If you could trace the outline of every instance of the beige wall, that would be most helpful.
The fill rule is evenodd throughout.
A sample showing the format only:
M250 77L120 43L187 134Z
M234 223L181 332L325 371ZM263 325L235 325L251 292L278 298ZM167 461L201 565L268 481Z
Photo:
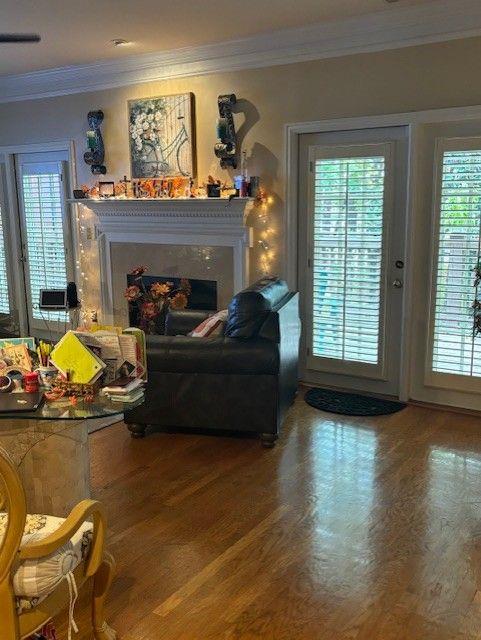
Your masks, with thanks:
M277 272L283 267L280 252L284 203L283 158L283 127L286 123L352 116L381 114L448 107L481 104L481 83L477 81L481 56L481 37L464 40L278 67L179 79L41 100L0 105L0 145L27 143L65 139L75 139L77 155L78 183L92 181L92 177L82 158L85 147L86 115L89 110L100 108L105 112L104 138L106 146L107 178L118 179L129 172L127 116L127 100L135 98L190 91L195 94L196 108L198 175L202 181L210 172L221 177L222 173L213 154L218 93L235 92L246 115L237 115L237 125L249 162L249 173L261 175L264 185L276 198L271 210L274 237L272 243L276 250L272 271ZM258 274L259 249L256 245L253 257L253 278ZM92 256L89 263L95 279L95 264ZM95 288L89 289L94 299Z

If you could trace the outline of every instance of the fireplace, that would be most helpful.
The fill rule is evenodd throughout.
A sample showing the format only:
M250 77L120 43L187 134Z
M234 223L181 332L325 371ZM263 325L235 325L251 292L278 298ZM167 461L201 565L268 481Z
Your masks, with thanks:
M215 281L217 289L217 308L225 308L233 294L249 284L249 253L253 243L252 228L246 224L252 203L250 198L236 198L229 200L220 198L200 199L119 199L111 198L98 200L72 201L78 206L84 206L92 210L98 218L97 233L99 252L101 291L101 314L103 322L128 323L127 305L123 295L125 287L125 275L138 265L146 265L150 274L159 273L170 279L178 277Z

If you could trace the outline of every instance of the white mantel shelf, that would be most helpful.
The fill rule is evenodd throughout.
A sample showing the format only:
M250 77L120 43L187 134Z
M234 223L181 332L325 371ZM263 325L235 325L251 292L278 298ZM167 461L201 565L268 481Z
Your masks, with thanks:
M130 216L178 217L229 218L244 218L254 201L253 198L236 198L230 200L226 198L103 198L71 199L70 203L87 207L96 213L99 217L110 216Z
M88 208L95 213L98 220L96 235L98 242L100 267L102 316L105 322L113 321L113 285L111 255L111 244L116 243L190 245L221 247L231 247L233 251L234 281L234 290L238 291L249 284L249 253L253 243L253 230L247 223L247 218L254 202L253 198L219 198L129 199L114 198L92 199L71 199L70 203Z

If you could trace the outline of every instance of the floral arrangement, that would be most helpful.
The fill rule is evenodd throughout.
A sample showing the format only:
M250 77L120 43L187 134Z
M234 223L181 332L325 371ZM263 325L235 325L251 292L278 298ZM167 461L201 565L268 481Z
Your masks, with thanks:
M162 324L169 308L176 309L183 309L187 306L189 297L191 293L191 286L188 279L182 278L178 287L171 282L155 282L149 286L145 284L143 277L146 271L146 267L140 266L132 271L130 275L134 276L135 284L128 286L125 291L124 296L130 305L135 305L139 313L139 326L147 333L157 333L158 326Z

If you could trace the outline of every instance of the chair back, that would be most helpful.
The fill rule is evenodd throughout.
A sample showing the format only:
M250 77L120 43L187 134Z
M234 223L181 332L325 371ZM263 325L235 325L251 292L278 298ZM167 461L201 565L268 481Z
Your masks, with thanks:
M248 339L256 337L271 312L276 310L283 302L289 294L288 284L275 276L266 276L249 287L238 293L231 301L228 308L228 316L225 329L225 337Z
M23 487L15 466L7 452L0 447L0 508L2 519L0 523L0 585L7 579L12 565L18 553L23 535L26 519L26 501ZM6 519L5 526L1 523Z

